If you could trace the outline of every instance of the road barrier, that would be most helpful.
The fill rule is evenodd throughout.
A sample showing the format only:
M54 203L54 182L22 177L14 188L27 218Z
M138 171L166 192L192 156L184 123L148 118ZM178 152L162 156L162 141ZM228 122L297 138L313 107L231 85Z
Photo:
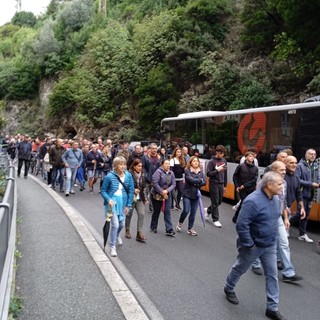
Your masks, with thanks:
M10 299L13 274L14 256L16 236L16 224L17 202L17 193L15 179L15 168L11 164L7 155L5 154L0 154L0 169L6 172L6 187L2 202L0 204L0 319L5 320L8 318Z

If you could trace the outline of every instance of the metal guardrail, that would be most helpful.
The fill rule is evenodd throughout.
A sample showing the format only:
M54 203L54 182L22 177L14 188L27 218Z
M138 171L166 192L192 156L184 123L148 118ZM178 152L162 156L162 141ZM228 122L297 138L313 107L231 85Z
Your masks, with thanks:
M17 193L15 179L15 168L10 163L8 156L5 154L0 154L0 168L8 172L6 177L7 183L5 193L2 201L0 204L0 320L7 320L8 316L12 282L13 272L14 255L16 238L16 224L17 202Z

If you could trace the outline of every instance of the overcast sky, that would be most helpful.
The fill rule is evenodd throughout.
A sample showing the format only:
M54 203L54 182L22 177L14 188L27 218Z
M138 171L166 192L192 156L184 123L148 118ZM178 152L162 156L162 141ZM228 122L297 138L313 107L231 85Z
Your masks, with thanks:
M16 11L16 1L14 0L0 0L0 26L11 20ZM21 10L24 11L30 11L37 15L41 13L45 12L47 6L50 2L52 0L21 0Z

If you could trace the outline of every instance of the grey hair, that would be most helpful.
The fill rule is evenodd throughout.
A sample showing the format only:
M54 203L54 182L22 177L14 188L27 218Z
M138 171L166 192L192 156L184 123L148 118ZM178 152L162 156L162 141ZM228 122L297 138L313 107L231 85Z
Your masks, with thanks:
M114 158L113 163L113 169L117 168L117 166L121 164L125 164L127 163L126 159L122 156L118 156Z
M270 171L265 174L264 175L262 179L259 183L259 187L261 188L265 188L267 187L269 183L274 183L280 177L282 179L281 175L276 172L272 171Z

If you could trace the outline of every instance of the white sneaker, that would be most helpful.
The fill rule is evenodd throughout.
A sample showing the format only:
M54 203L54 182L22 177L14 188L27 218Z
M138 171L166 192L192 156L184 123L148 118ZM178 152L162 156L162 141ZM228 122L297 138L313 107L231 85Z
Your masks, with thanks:
M210 216L207 211L208 209L209 208L204 208L205 217L206 221L209 221L210 217Z
M222 226L222 225L219 221L215 221L214 223L213 221L213 225L218 228L221 228Z
M117 238L117 243L118 245L122 245L123 243L122 239L119 235Z
M111 247L110 250L110 255L113 257L117 257L117 252L115 247Z
M307 234L305 234L303 235L298 237L298 238L300 241L304 241L308 243L313 243L313 240L308 237Z

